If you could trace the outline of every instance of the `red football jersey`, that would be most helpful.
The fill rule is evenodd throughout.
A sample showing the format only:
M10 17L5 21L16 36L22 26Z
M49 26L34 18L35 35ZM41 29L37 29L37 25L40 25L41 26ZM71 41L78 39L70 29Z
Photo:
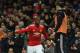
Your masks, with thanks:
M32 24L30 25L25 28L21 30L18 30L17 33L20 33L29 32L29 36L28 39L29 37L28 45L32 46L41 44L41 34L45 31L45 27L42 25L37 26L34 24Z

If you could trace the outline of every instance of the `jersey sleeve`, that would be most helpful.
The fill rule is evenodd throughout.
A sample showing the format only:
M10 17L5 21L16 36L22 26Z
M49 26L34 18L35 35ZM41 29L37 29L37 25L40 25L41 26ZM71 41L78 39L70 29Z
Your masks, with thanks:
M16 30L16 33L20 34L23 33L31 31L30 30L30 26L25 27L27 28L23 28L20 30Z
M45 26L42 26L43 33L47 32L46 31L46 30Z
M43 29L44 38L47 39L48 38L48 34L46 30L46 27L44 26L42 27Z

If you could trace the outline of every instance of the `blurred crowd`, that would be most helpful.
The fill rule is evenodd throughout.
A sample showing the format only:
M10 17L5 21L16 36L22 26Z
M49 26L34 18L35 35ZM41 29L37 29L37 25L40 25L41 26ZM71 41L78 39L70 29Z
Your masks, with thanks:
M55 27L54 22L55 13L60 9L64 10L66 14L68 17L68 37L67 35L68 39L67 38L68 42L68 49L69 53L80 53L80 1L78 0L70 1L72 0L64 0L66 1L62 0L34 0L36 1L32 0L0 0L0 47L0 53L19 53L23 52L24 53L25 48L26 50L25 44L24 42L29 39L27 38L26 33L19 35L20 34L15 34L15 29L17 29L25 27L32 23L33 23L35 16L38 16L39 15L41 20L40 21L41 24L45 25L46 29L46 30L49 34L49 36L50 36L48 40L47 40L43 43L45 50L46 53L50 53L51 48L53 53L55 45L55 43L54 39L57 37L51 37L50 35L52 34L51 31L50 31L47 29L53 28ZM2 35L4 34L5 38L1 39L4 36L1 36Z

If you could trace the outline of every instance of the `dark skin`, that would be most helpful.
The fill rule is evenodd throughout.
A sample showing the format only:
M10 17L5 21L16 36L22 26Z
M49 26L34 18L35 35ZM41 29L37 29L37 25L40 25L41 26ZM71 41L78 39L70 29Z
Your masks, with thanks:
M32 19L34 19L34 23L38 29L40 25L40 17L38 16ZM45 34L47 32L45 31L41 32L39 33ZM30 33L32 32L27 32Z
M39 26L40 22L40 18L38 17L36 17L35 20L35 25L38 26Z
M36 27L39 27L40 24L40 17L36 17L34 21L35 22ZM42 34L45 34L46 33L46 31L42 32ZM40 33L41 33L41 32Z

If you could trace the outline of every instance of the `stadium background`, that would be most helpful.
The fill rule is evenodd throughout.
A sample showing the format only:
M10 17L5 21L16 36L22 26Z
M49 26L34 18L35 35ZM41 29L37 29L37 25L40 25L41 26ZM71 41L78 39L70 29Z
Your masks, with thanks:
M68 17L68 40L67 38L68 42L67 41L68 45L68 51L71 53L80 53L80 1L78 0L72 0L74 1L68 0L63 1L65 0L34 0L36 1L30 0L0 0L0 28L4 28L4 32L8 35L4 37L6 37L8 38L4 38L1 42L0 40L0 53L5 53L9 52L9 50L13 52L18 53L23 52L21 51L25 50L24 41L28 38L25 38L25 34L22 34L23 36L14 35L16 34L14 32L16 28L19 28L15 26L18 25L19 25L20 28L26 27L27 26L33 22L33 18L38 15L40 15L41 21L40 19L41 24L44 24L47 28L47 29L51 27L52 27L56 26L54 25L54 21L55 13L56 13L58 9L63 8L61 9L65 9L65 11ZM50 39L44 42L48 42L51 43L51 36ZM22 48L19 50L17 49ZM44 44L47 45L47 43ZM47 46L46 50L48 48ZM11 50L15 49L14 50L14 51ZM11 34L12 33L14 34ZM53 47L54 49L54 46ZM76 48L78 49L75 49Z

